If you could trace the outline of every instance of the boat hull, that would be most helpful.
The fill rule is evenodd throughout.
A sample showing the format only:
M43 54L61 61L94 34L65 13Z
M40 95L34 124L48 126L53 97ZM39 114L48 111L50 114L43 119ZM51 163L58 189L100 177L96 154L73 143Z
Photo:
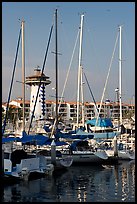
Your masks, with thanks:
M135 152L131 152L124 150L118 150L118 159L125 160L134 160L135 158ZM106 154L107 153L109 158L114 157L114 150L106 150Z
M73 161L72 156L66 156L68 157L64 156L66 157L56 157L55 163L54 166L54 170L60 169L64 169L70 167L72 165ZM45 156L45 157L47 161L47 163L50 163L48 164L52 163L52 161L51 156Z
M124 151L120 151L119 150L118 155L120 159L130 160L134 160L135 158L135 153L134 152Z
M103 162L103 161L108 159L108 157L106 153L104 152L98 152L82 151L73 151L71 155L72 155L73 161L73 163L94 163ZM66 155L66 153L62 154L64 153L61 154Z

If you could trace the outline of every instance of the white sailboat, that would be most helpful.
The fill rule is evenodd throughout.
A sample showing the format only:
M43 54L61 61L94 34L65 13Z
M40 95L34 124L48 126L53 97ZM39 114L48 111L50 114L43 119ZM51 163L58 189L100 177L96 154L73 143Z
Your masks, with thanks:
M47 164L46 158L41 156L42 157L37 157L35 153L35 155L27 155L27 152L25 152L22 145L19 146L22 147L21 151L16 149L14 152L12 148L11 149L11 151L4 149L4 145L6 142L5 140L3 143L3 163L4 179L7 179L5 180L10 181L12 177L14 179L21 179L28 180L33 174L35 179L40 176L42 176L46 174L52 174L52 173L54 169L54 165L52 164ZM23 133L25 133L25 51L24 46L25 48L24 33L24 21L23 19L21 23L22 39L22 75L23 81L22 79L23 89ZM13 164L13 161L17 159L17 161L19 156L18 152L15 156L16 151L20 151L24 152L25 156L19 158L21 159ZM15 137L11 138L2 138L5 139L12 139L10 143L11 147L12 145L12 142L16 141L16 137L14 138ZM11 160L11 156L13 157Z
M108 159L108 157L105 151L94 146L88 145L90 144L88 136L89 137L90 136L94 137L94 133L92 134L91 134L80 129L79 130L80 126L84 127L85 120L84 119L84 108L83 91L82 66L81 60L82 52L82 44L83 28L83 24L84 16L82 13L81 17L80 30L80 36L79 51L79 55L78 74L78 81L77 100L77 123L76 123L74 128L77 129L76 133L72 134L70 134L71 139L71 142L69 150L67 149L62 152L63 155L71 155L73 159L73 163L86 163L95 162L96 164L99 162L101 162ZM72 148L73 144L75 144L75 137L83 137L81 136L87 137L87 140L83 140L78 141L77 145L79 146L79 142L81 144L80 149L78 148ZM80 95L80 86L81 88L82 107L82 124L80 124L79 117L80 96ZM67 134L65 138L68 141L70 141L69 138L69 133ZM86 142L86 147L85 145ZM87 144L88 142L89 144ZM62 136L63 138L63 135Z
M71 155L73 159L73 164L78 164L93 163L98 164L102 163L108 159L108 156L105 151L99 148L98 149L98 145L95 140L91 140L87 139L88 140L75 140L71 143L69 148L64 150L62 153L64 155Z
M59 157L57 154L56 147L56 139L53 134L55 128L55 132L57 131L59 123L58 118L58 52L57 47L58 49L57 32L57 15L58 11L56 8L55 15L55 50L55 56L56 74L56 108L55 112L56 112L54 123L52 127L51 135L52 139L51 143L49 145L51 146L48 148L46 147L41 149L41 150L36 153L39 155L44 155L48 163L52 163L54 166L54 171L64 170L71 166L73 162L73 160L72 156L68 155L64 156L60 153L62 152L57 152L59 153ZM54 140L55 138L55 142ZM57 142L59 142L58 140Z
M120 128L123 123L122 118L122 79L121 81L122 77L122 26L119 26L119 90L118 88L119 94L118 93L119 98L120 112ZM117 137L117 141L118 145L117 154L119 159L128 160L134 160L135 158L135 149L129 148L128 149L128 144L124 143L123 145L121 140L121 138L120 140L121 135ZM106 151L109 157L114 156L114 150L112 149L107 150L109 149L107 149Z
M101 111L103 102L104 96L106 89L110 72L111 67L112 63L112 62L116 48L116 46L118 39L118 34L117 36L113 51L110 63L109 68L106 79L102 95L101 100L101 102L98 109L96 105L96 107L96 113L95 117L90 120L87 120L85 123L86 131L91 132L94 134L94 139L110 139L114 138L114 137L119 135L119 132L115 130L112 122L110 117L109 116L105 117L100 116ZM109 101L110 100L106 100L107 104ZM94 99L95 106L96 104Z

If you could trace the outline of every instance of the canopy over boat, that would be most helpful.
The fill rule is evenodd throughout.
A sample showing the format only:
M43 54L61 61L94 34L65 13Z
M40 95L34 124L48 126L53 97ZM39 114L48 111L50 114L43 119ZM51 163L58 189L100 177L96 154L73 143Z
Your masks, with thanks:
M38 134L34 135L27 135L27 133L23 131L23 135L20 139L20 137L12 137L2 138L2 143L13 142L13 141L22 142L22 144L27 144L27 143L31 144L44 145L46 142L47 141L49 140L49 137L42 135L36 135Z
M88 138L89 139L93 139L94 135L90 133L85 132L79 128L75 131L73 133L72 131L67 133L63 133L59 131L56 132L55 138L62 138L77 139L84 139Z
M113 128L113 126L112 122L110 118L98 118L98 121L96 118L92 118L94 119L88 120L87 119L86 124L88 124L92 126L105 127L109 127ZM97 120L97 125L96 123Z
M22 144L38 145L51 145L51 144L53 140L53 139L48 137L41 134L40 136L40 134L36 135L38 134L34 135L27 135L27 133L25 132L23 132L23 136L22 138L16 137L12 137L2 138L2 143L13 142L13 141L22 142ZM55 143L57 147L58 146L66 145L69 144L63 141L60 141L55 139Z
M12 142L15 141L21 141L21 138L17 137L5 137L7 138L2 138L2 143Z

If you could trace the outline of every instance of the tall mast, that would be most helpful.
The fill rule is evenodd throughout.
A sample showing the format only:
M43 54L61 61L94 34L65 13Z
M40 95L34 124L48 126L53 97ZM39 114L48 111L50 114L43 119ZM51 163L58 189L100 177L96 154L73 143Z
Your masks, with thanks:
M78 87L77 94L77 126L78 128L79 120L79 110L80 96L80 80L82 79L81 76L81 63L82 49L82 41L83 27L83 22L84 16L82 13L81 17L80 32L80 42L79 53L79 57L78 72L78 84L77 89Z
M22 88L23 102L23 131L25 131L25 44L24 37L25 37L24 30L24 26L25 22L23 19L21 23L22 29Z
M55 47L56 45L55 52L55 56L56 70L56 116L55 121L56 119L56 124L55 125L57 129L58 125L58 55L57 57L58 53L57 50L58 52L57 36L58 38L57 33L57 10L56 8L55 17L55 26L56 24L55 31Z
M119 103L120 107L120 125L122 125L122 96L121 98L122 90L122 34L121 36L122 32L122 26L119 26L119 101L120 105Z
M84 126L85 119L84 116L84 99L83 86L83 69L81 65L81 95L82 109L82 125Z

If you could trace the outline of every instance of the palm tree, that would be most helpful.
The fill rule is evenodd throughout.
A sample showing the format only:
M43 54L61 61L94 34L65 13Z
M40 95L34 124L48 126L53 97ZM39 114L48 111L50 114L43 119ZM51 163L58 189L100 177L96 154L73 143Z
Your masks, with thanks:
M14 128L15 127L16 121L20 119L21 119L22 115L23 115L22 110L21 108L16 107L12 105L10 105L9 108L7 116L7 121L8 121L13 124Z

